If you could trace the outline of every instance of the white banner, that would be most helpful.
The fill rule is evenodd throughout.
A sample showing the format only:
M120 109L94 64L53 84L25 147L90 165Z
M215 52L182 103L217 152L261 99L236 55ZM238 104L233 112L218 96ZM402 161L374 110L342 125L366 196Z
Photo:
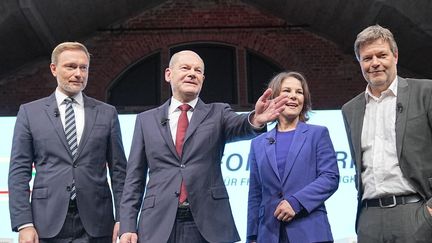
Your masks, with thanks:
M339 110L328 110L324 111L313 111L310 115L311 119L308 123L326 126L329 130L337 156L340 173L340 181L339 188L336 192L326 203L329 219L335 241L340 242L352 242L355 237L354 225L355 221L356 205L356 192L354 184L354 177L355 171L352 163L341 113ZM250 141L242 141L240 142L230 143L226 145L223 159L221 164L224 177L225 184L230 195L230 200L236 224L243 242L245 242L246 234L247 208L249 177L249 166L247 162L250 145ZM0 117L0 219L0 238L9 238L16 242L18 234L11 231L8 206L8 200L7 181L13 129L15 121L15 117ZM119 115L126 156L128 155L131 143L136 115ZM272 127L273 126L269 126L269 131Z

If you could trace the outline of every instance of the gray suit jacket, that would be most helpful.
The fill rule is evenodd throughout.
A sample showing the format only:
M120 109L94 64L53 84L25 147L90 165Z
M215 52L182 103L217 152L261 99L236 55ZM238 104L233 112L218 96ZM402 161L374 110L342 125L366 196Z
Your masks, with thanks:
M421 196L426 200L432 197L432 80L406 79L398 77L397 103L396 128L396 145L399 164L403 174L410 182ZM361 151L361 136L366 103L364 91L342 107L342 112L344 120L352 158L356 166L356 184L358 191L358 203L357 220L361 209L362 188L361 175L362 149Z
M206 104L199 100L193 113L185 138L182 159L177 155L171 134L169 124L165 122L168 115L169 101L157 108L142 113L137 116L131 150L128 162L127 173L121 206L120 233L129 232L138 232L139 242L154 243L167 242L174 223L178 206L178 194L182 179L185 181L192 213L196 224L200 232L208 242L232 242L240 240L231 211L228 194L221 174L221 160L226 142L251 138L257 135L249 123L246 114L238 115L226 104L216 103ZM147 173L149 177L146 189ZM138 226L137 220L140 212Z
M16 231L19 226L28 223L34 224L40 237L45 238L53 237L58 234L63 225L68 208L71 182L74 176L77 193L77 204L81 220L87 232L94 237L108 236L112 234L114 224L112 196L107 178L107 166L110 174L116 208L117 213L125 178L126 162L121 137L121 133L116 109L109 105L83 95L85 110L85 122L84 129L75 161L71 156L60 117L56 114L57 106L55 94L48 97L22 105L18 113L14 132L9 173L9 204L12 229ZM32 176L32 167L33 163L36 171L32 191L30 195L29 182Z

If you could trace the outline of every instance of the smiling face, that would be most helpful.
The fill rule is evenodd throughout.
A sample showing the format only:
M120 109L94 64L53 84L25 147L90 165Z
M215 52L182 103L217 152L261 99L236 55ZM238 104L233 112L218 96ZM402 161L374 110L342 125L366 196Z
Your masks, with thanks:
M285 109L287 113L288 117L293 117L291 113L295 110L294 117L298 120L304 122L308 121L309 119L308 113L312 108L310 91L307 82L305 78L301 73L293 71L286 71L280 73L273 77L268 86L272 91L271 99L275 98L281 94L285 94L288 96L289 100ZM279 122L283 120L289 119L283 113L278 118Z
M165 71L165 77L166 81L170 83L173 95L174 98L183 103L186 103L198 97L199 93L200 93L205 76L204 75L204 64L202 60L195 52L189 51L182 51L173 55L171 59L169 67Z
M381 93L386 90L391 84L396 77L397 73L397 69L396 67L398 59L398 52L393 53L388 42L382 39L378 39L365 43L360 46L359 53L359 61L363 75L365 79L368 83L371 91L374 96L380 97Z
M89 63L89 59L87 55L84 51L76 49L72 49L70 50L66 50L60 53L57 58L56 63L51 63L50 68L52 73L55 78L56 76L59 91L60 91L68 96L73 96L84 90L87 84L88 76Z
M285 108L281 115L288 120L294 120L298 119L303 109L304 101L304 91L302 87L301 81L293 77L287 77L282 81L281 86L280 93L288 96L288 101L285 106Z

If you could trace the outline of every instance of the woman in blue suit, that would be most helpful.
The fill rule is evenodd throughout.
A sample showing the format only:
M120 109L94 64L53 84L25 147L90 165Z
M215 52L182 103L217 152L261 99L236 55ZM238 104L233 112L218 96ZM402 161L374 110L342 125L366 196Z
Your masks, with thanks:
M339 182L339 173L334 149L326 127L306 124L308 117L307 113L311 108L311 100L308 86L306 80L299 72L282 72L273 78L268 86L273 90L273 98L285 92L289 99L285 109L278 118L274 129L252 140L249 157L250 171L250 180L248 204L248 212L247 235L248 242L269 243L285 242L298 243L321 242L332 242L333 239L324 202L337 190Z

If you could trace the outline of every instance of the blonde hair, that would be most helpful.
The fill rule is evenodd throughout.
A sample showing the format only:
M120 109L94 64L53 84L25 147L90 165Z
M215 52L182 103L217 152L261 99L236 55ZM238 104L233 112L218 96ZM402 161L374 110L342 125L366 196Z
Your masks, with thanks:
M87 56L90 62L90 54L87 49L84 45L78 42L63 42L55 47L51 55L51 63L56 64L57 64L58 60L58 56L63 52L67 50L80 50L86 53Z

